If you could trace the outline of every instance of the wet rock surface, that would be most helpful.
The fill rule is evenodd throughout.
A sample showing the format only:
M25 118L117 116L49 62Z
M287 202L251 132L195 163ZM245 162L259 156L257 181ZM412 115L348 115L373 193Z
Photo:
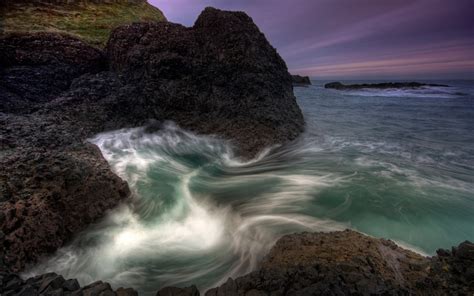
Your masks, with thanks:
M100 132L128 127L142 126L152 122L153 129L160 126L160 121L173 120L183 127L199 133L213 134L233 141L242 157L251 157L267 146L285 143L297 137L303 129L304 121L292 91L291 78L284 62L249 17L242 12L226 12L208 7L200 16L192 29L166 22L152 23L139 23L118 28L113 32L106 50L102 51L72 37L50 33L8 35L0 38L0 126L0 230L4 239L1 250L0 270L19 271L67 243L74 234L100 218L130 196L128 186L112 172L96 147L86 143L87 139Z
M261 263L258 270L234 280L230 278L221 286L205 292L205 296L238 295L474 295L474 243L465 242L449 250L439 250L437 256L425 257L400 247L389 240L372 238L354 231L347 230L330 233L303 233L284 236L275 245ZM109 284L100 281L80 288L76 280L65 280L60 276L51 273L24 280L13 274L0 273L0 293L6 295L58 295L136 295L135 290L120 288L114 291ZM157 292L156 296L198 296L200 291L194 286L184 288L164 287Z
M429 258L401 248L391 241L382 239L375 239L353 231L347 230L343 232L323 233L307 233L288 235L281 238L262 262L260 269L237 279L230 279L220 287L207 291L205 296L224 295L472 295L474 291L474 283L472 279L472 269L474 265L474 245L467 241L451 251L440 251L441 255Z
M449 87L448 85L438 84L433 84L414 82L394 82L367 84L348 84L346 85L340 82L333 82L327 83L324 87L329 89L346 90L370 89L407 89L426 87Z

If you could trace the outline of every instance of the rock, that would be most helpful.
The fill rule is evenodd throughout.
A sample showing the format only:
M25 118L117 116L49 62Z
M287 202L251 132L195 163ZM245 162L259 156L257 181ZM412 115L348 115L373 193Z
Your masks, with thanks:
M427 258L399 247L391 241L369 237L353 231L347 230L343 232L321 233L303 233L284 236L276 244L265 258L258 270L235 280L230 279L220 287L209 290L206 296L223 295L410 295L468 295L474 292L472 281L464 280L465 271L474 266L474 262L464 257L461 264L454 255L439 257ZM456 274L453 264L463 265L463 275ZM469 242L459 246L456 250L470 248ZM453 271L440 271L447 266Z
M119 296L138 296L138 292L133 289L129 288L122 288L122 287L116 290L116 295Z
M65 281L63 277L59 275L53 274L49 276L44 278L41 283L38 290L39 293L46 293L44 292L60 289Z
M432 84L413 82L394 82L396 83L389 82L385 83L365 84L353 84L345 85L340 82L333 82L327 83L324 87L329 89L346 90L370 89L391 89L408 88L435 87L449 87L448 85L438 84Z
M199 296L200 294L196 286L192 285L194 286L183 288L171 287L167 287L163 288L157 292L156 296Z
M103 281L98 281L83 287L82 290L84 296L110 296L110 295L114 296L115 294L112 289L110 285L110 284L102 282Z
M311 81L309 77L308 76L292 75L292 82L294 86L304 86L311 85Z
M0 193L0 230L5 234L4 251L0 250L5 266L0 268L21 272L27 263L33 263L43 256L52 253L70 240L76 233L102 217L130 195L127 184L113 173L97 148L84 142L99 132L146 125L151 120L158 122L173 120L183 127L199 133L212 134L233 141L241 157L252 157L265 147L285 143L296 138L303 129L304 121L292 91L291 78L284 62L250 18L243 12L227 12L207 7L191 29L165 22L141 23L120 27L113 32L105 52L90 46L74 38L54 33L18 34L0 37L1 62L0 105Z
M19 271L23 269L28 259L35 259L54 251L70 239L72 235L103 216L106 211L114 207L129 196L129 191L126 183L110 171L109 166L96 147L90 144L85 144L72 148L47 150L22 147L17 147L14 154L5 156L0 163L0 178L5 178L8 184L15 192L8 202L0 203L0 212L5 213L5 220L0 224L0 228L5 234L5 262L10 270ZM14 180L22 180L18 185Z
M77 280L75 279L70 279L66 281L65 281L63 285L62 286L63 289L67 291L75 291L80 289L80 286ZM125 293L124 296L126 295Z
M85 73L94 73L105 69L104 57L101 51L88 45L77 39L66 35L43 33L33 34L12 34L0 39L0 78L0 112L25 113L35 109L40 104L50 101L62 92L68 89L73 79Z
M292 91L291 77L284 62L250 18L244 12L228 12L206 7L191 29L172 23L143 23L120 27L113 32L107 46L107 55L110 59L111 68L123 76L126 83L138 86L143 92L143 97L151 107L146 109L148 117L172 120L176 122L182 127L201 133L214 134L233 140L239 146L241 154L252 156L259 152L263 147L285 143L296 138L303 129L304 121Z

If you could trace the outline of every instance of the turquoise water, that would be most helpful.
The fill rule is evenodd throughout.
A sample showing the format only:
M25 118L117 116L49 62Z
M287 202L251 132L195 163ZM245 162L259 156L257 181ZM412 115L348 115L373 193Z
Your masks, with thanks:
M203 291L226 280L254 270L261 259L281 235L297 231L325 231L350 228L372 235L388 238L424 254L433 254L437 248L447 248L468 239L474 240L474 91L473 82L446 82L454 87L416 90L355 91L345 92L324 89L321 82L306 88L296 88L295 92L307 122L306 132L294 143L264 151L255 159L245 162L235 157L227 142L211 137L197 136L169 123L159 133L147 134L140 128L116 131L97 135L91 142L96 143L117 174L129 182L134 195L134 201L113 211L104 220L78 235L73 243L30 271L28 275L52 270L70 278L78 278L83 284L100 279L118 286L133 287L144 294L152 294L165 285L185 286L196 283Z

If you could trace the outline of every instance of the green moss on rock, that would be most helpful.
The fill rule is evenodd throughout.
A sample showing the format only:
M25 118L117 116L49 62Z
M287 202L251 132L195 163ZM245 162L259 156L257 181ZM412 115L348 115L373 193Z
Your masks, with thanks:
M42 1L38 0L30 1L6 1L0 11L0 34L6 34L14 32L56 32L67 33L78 37L91 44L99 46L103 46L107 41L111 30L118 26L135 22L152 21L166 21L166 19L161 11L145 1L134 0L132 1L104 1L100 0L92 1Z

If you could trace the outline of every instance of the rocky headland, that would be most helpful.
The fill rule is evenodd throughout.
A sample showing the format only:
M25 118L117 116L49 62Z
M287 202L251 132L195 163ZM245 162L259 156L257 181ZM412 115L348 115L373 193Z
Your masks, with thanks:
M324 87L328 89L347 90L371 89L413 89L425 87L449 87L448 85L438 84L434 84L414 82L393 82L379 83L369 84L363 83L365 84L344 84L340 82L333 82L327 83Z
M311 85L311 81L309 77L308 76L292 75L292 81L294 86L304 86Z
M284 62L250 18L242 12L227 12L207 7L191 28L166 22L138 23L120 27L113 31L105 49L101 50L71 36L53 33L14 33L0 39L0 103L1 146L0 175L0 228L2 236L2 270L20 271L43 256L50 254L70 240L72 236L129 197L129 187L112 172L97 147L87 143L86 139L100 132L122 128L147 125L152 119L155 129L162 121L172 120L182 127L203 134L212 134L232 141L241 157L252 157L264 147L284 143L294 139L303 131L304 121L292 91L291 77Z
M250 18L243 12L227 12L207 7L191 28L166 22L135 23L119 27L112 32L104 49L69 34L46 32L11 32L0 37L0 201L0 295L137 295L133 289L115 289L100 281L80 287L76 280L49 273L25 280L15 274L67 244L75 234L98 220L122 202L127 202L131 194L127 184L113 173L97 147L86 140L100 132L122 128L149 125L149 132L161 127L159 123L169 120L197 133L214 135L232 141L239 155L248 158L257 154L262 148L292 142L304 129L304 120L293 93L291 77L284 62ZM449 294L470 295L473 290L474 251L472 243L466 242L450 251L439 251L438 256L427 258L400 248L392 242L368 237L352 231L331 233L297 234L281 238L256 271L237 279L230 279L220 287L208 291L205 295L297 295L320 294L336 295L349 294L359 295L380 294L393 295L422 294L439 295ZM164 287L156 295L200 295L196 287L183 288Z

